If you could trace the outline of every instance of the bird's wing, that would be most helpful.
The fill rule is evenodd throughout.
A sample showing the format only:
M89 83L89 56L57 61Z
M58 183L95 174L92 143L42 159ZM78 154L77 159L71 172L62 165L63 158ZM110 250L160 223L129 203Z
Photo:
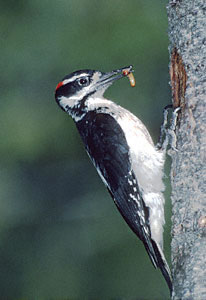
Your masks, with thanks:
M137 180L131 168L128 144L121 128L117 121L109 114L90 112L83 120L77 123L77 127L83 140L89 155L96 167L100 175L107 187L118 209L129 226L144 243L154 265L157 266L156 256L152 244L149 223L149 211L144 202L140 192ZM89 121L90 126L87 126Z

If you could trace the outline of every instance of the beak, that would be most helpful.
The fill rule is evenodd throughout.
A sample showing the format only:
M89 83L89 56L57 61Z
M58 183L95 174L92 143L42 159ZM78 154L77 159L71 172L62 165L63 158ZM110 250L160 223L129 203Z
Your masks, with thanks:
M102 73L102 75L99 80L98 82L98 86L105 86L110 85L115 81L121 78L126 76L130 73L133 72L133 67L131 64L130 66L118 69L111 72L106 73Z

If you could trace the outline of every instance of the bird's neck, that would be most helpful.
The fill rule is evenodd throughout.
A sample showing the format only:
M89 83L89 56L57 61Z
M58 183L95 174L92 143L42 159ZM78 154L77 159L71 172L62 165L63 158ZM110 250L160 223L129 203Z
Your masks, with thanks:
M75 122L81 121L85 116L88 112L90 112L94 111L98 113L107 113L109 109L111 106L116 105L111 101L106 99L102 96L96 97L98 96L92 95L88 95L90 96L85 97L80 101L77 103L72 107L68 107L65 109L71 116Z

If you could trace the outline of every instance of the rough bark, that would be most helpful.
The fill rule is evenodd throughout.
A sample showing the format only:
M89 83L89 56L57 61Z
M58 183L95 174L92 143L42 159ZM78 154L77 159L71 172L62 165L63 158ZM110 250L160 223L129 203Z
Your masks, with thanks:
M169 36L170 44L169 48L171 60L170 65L171 87L172 87L173 103L175 107L180 105L182 109L179 118L177 132L177 146L178 152L172 153L171 183L172 185L172 204L173 208L172 215L172 262L174 285L174 289L172 299L190 299L201 300L206 299L206 185L206 0L173 0L168 3Z

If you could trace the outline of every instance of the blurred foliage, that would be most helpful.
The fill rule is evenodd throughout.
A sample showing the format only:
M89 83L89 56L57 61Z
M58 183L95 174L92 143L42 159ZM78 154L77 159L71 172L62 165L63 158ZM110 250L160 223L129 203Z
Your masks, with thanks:
M54 98L54 89L59 80L72 71L88 68L106 71L133 64L137 83L136 88L131 88L127 79L115 83L105 94L130 110L143 120L156 142L162 117L162 108L169 103L168 73L167 30L166 1L138 0L121 1L75 0L34 0L0 1L1 74L0 131L1 146L0 151L1 158L0 187L1 195L0 208L0 299L148 299L168 299L168 289L159 271L154 270L142 245L123 221L85 153L74 124L70 118L57 107ZM169 257L169 220L165 232L165 245L167 257ZM166 212L169 219L169 188L167 198Z

